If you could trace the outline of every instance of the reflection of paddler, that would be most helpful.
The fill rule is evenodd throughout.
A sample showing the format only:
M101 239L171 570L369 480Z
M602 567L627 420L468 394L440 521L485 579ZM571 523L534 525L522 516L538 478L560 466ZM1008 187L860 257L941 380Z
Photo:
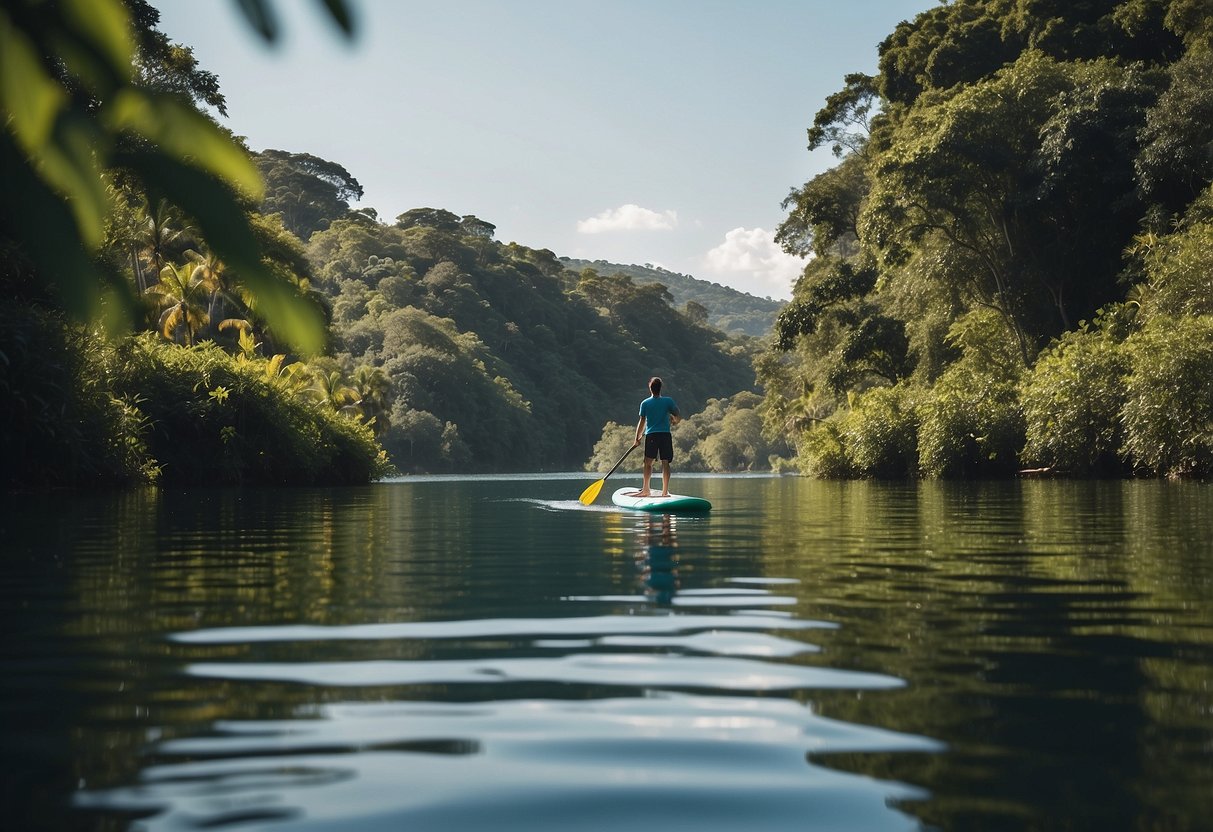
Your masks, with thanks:
M647 517L638 527L642 533L641 540L643 545L638 548L636 561L640 572L645 595L660 604L669 604L679 587L677 545L674 518L670 515Z

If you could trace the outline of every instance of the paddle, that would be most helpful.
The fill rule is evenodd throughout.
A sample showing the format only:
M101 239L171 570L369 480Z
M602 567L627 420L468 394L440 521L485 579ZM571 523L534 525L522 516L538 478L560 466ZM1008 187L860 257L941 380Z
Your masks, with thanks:
M604 477L594 482L583 491L579 498L581 503L587 506L594 502L602 488L605 481L623 462L630 453L637 445L633 445L626 451Z

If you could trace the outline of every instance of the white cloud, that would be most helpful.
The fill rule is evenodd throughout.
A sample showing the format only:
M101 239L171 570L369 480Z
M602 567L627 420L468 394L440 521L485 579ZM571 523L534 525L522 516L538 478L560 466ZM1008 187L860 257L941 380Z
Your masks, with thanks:
M787 254L775 243L773 233L761 228L748 229L739 227L726 233L724 241L709 251L703 260L706 271L731 277L727 282L735 287L755 295L784 299L790 298L793 283L800 276L805 264L804 260Z
M591 218L578 221L577 226L578 232L588 234L616 231L657 230L671 230L678 226L677 213L671 209L660 213L632 204L626 204L614 209L609 209Z

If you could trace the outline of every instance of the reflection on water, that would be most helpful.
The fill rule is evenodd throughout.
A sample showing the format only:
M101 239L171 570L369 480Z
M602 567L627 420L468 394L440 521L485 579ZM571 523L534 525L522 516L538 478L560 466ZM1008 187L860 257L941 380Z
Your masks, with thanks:
M672 517L579 506L580 480L403 481L364 489L161 492L13 499L0 520L0 616L8 636L0 647L4 828L467 829L845 829L1200 828L1213 811L1213 604L1213 499L1205 487L1158 483L891 485L752 478L697 481L717 510L705 517Z
M658 515L645 515L638 522L638 544L635 558L644 594L658 604L669 604L679 587L678 568L678 550L676 532L676 518L671 514Z

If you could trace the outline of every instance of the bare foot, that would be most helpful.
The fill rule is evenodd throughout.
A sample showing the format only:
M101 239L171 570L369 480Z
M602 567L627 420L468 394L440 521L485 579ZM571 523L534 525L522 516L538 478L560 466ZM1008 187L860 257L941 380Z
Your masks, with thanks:
M646 489L635 492L632 496L639 497L646 497L651 496L651 492Z

